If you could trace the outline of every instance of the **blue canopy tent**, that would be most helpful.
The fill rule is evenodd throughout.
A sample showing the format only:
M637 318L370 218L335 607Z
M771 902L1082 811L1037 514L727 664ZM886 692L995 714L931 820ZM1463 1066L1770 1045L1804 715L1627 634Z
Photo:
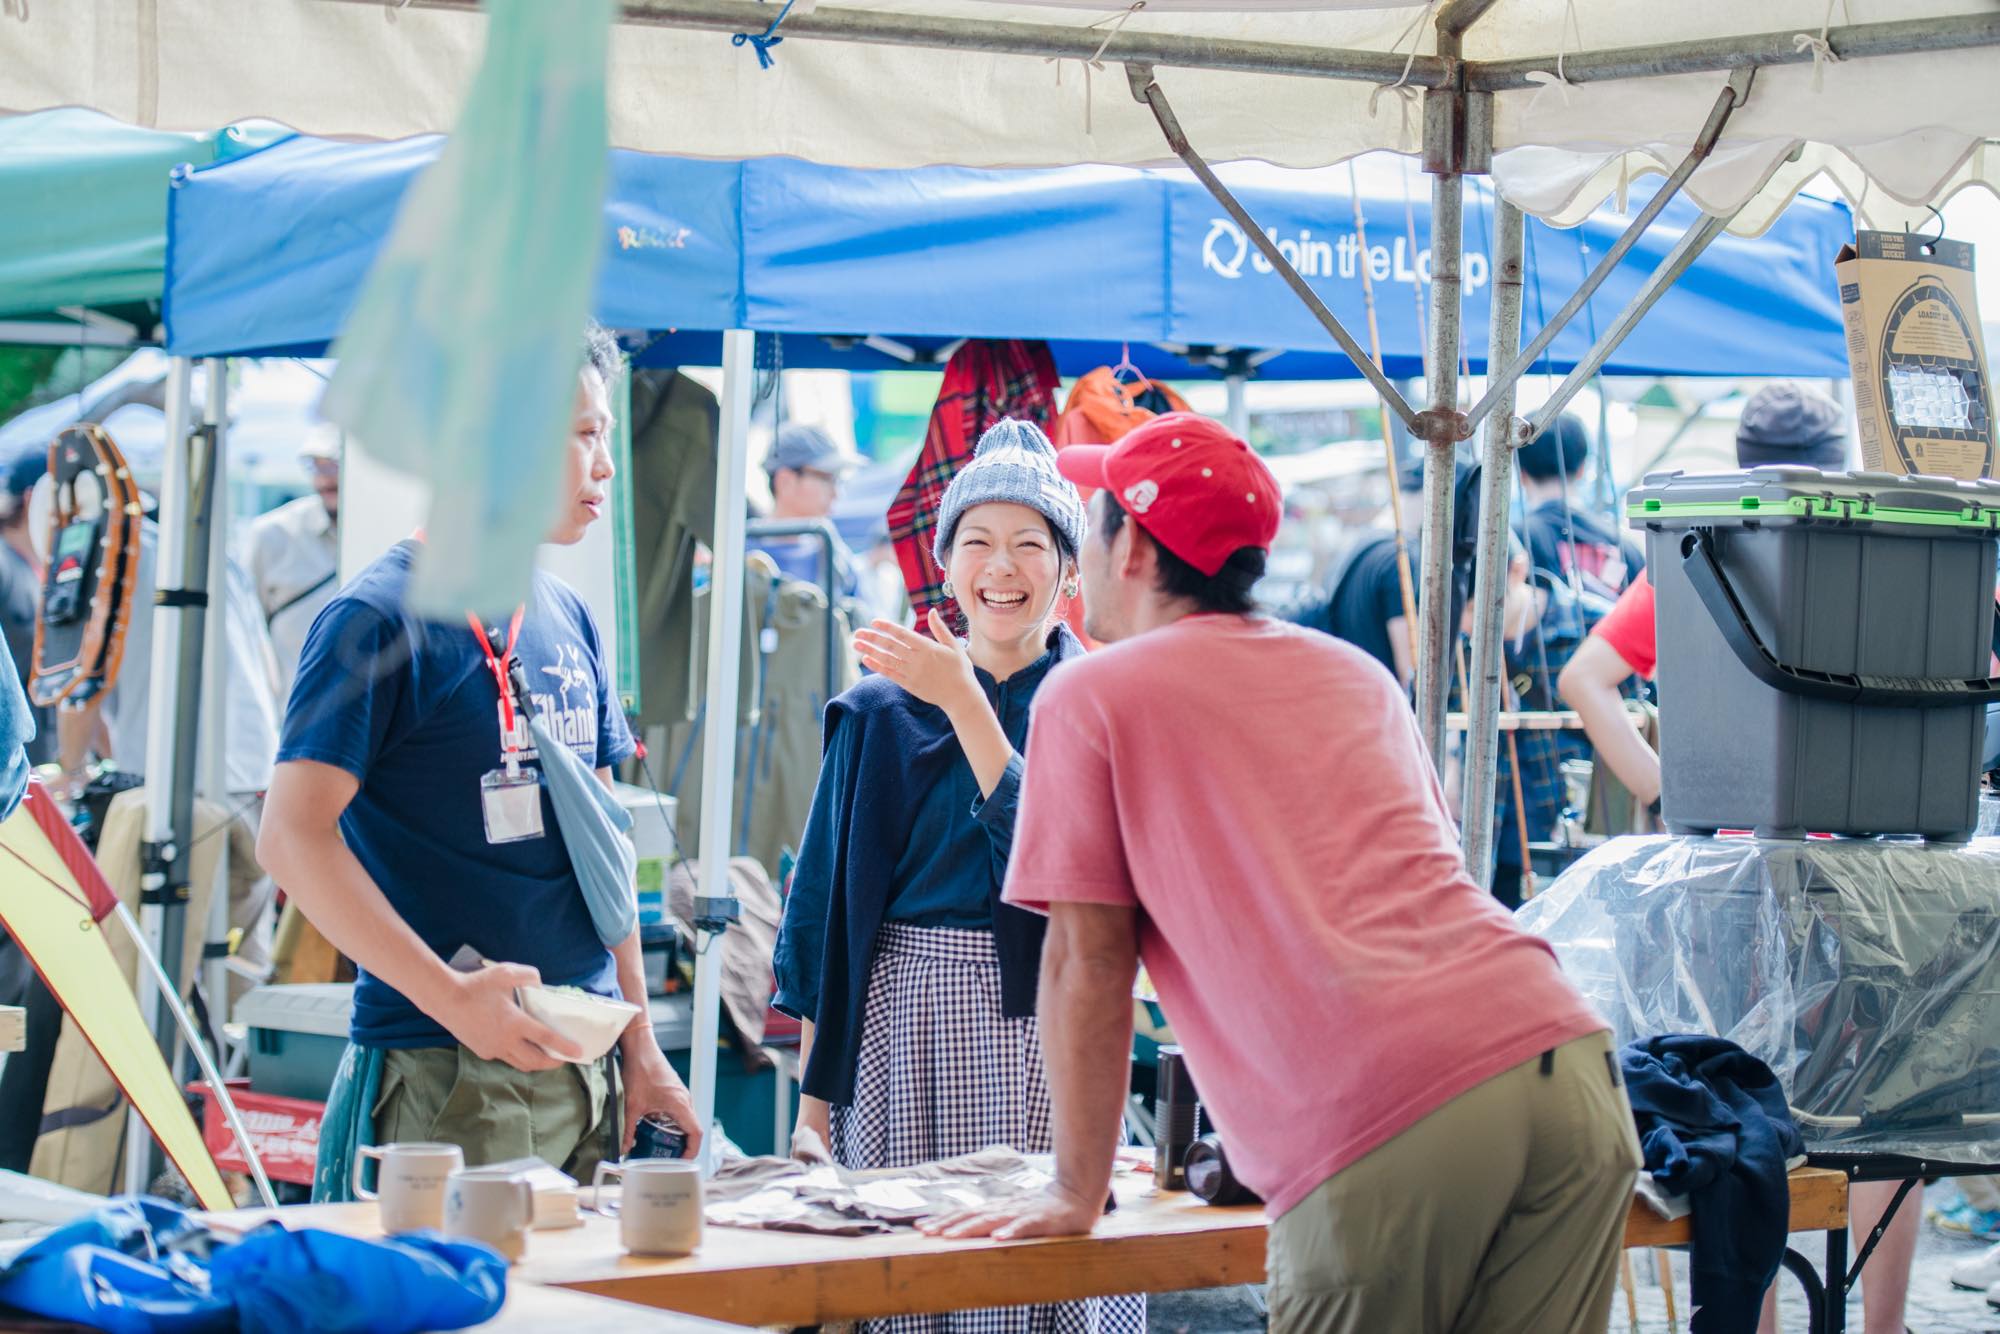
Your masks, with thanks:
M1345 378L1355 369L1186 171L1083 167L1028 171L854 170L779 159L721 163L614 152L596 313L610 326L658 333L646 359L663 364L718 364L721 329L780 335L785 366L885 370L937 360L962 337L1045 338L1067 375L1116 361L1124 344L1142 370L1164 377ZM409 182L437 153L437 138L357 145L296 137L233 161L176 172L169 205L165 320L168 351L185 356L321 353L338 332ZM1606 365L1606 374L1844 376L1847 367L1831 258L1853 230L1844 206L1802 199L1763 237L1719 239ZM1401 160L1361 174L1369 256L1357 245L1348 169L1293 171L1243 163L1223 173L1344 322L1364 322L1361 265L1370 263L1387 370L1400 378L1422 374L1416 300L1428 265L1429 205L1420 180L1404 189ZM1567 233L1530 221L1527 304L1532 328L1539 289L1568 293L1624 225L1609 209ZM1468 182L1465 330L1470 369L1483 370L1490 188ZM1594 300L1608 314L1623 305L1697 212L1677 199ZM1593 330L1585 319L1556 339L1547 364L1564 370L1587 349Z
M755 334L777 335L785 366L884 369L940 361L961 337L1047 339L1060 369L1072 374L1117 361L1121 351L1155 377L1343 378L1357 372L1187 173L1083 166L1033 171L834 169L777 158L725 164L614 152L595 312L608 326L651 333L643 362L723 366L715 532L719 552L742 550ZM165 320L168 350L181 358L321 353L338 334L410 181L437 152L437 139L370 145L295 138L232 163L177 172L170 192ZM1804 201L1760 239L1720 238L1604 367L1611 374L1843 376L1847 367L1831 257L1852 232L1845 208ZM1348 170L1284 171L1246 163L1223 171L1343 321L1364 321L1362 269L1369 266L1388 374L1408 378L1422 373L1420 317L1430 218L1423 188L1369 168L1361 190L1369 246L1357 243ZM1564 234L1533 223L1527 306L1531 319L1571 289L1622 228L1609 211ZM707 716L726 717L738 692L742 563L716 561L710 617ZM1484 242L1495 206L1486 186L1467 179L1464 325L1470 368L1483 370L1489 270ZM705 949L696 975L692 1086L704 1128L713 1121L720 950ZM1609 319L1638 289L1697 211L1676 200L1596 297ZM727 728L704 733L703 792L726 794L702 810L703 846L728 846L736 754ZM1546 365L1563 370L1586 354L1597 322L1585 318L1554 341ZM705 867L705 893L727 893Z

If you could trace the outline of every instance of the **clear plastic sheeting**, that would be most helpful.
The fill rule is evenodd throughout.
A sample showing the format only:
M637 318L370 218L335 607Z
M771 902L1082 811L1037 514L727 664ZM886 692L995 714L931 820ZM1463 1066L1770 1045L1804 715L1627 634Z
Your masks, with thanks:
M1728 1038L1768 1063L1782 1080L1809 1151L1912 1155L1959 1162L2000 1162L2000 839L1962 845L1661 837L1616 839L1588 855L1519 912L1520 923L1555 946L1564 970L1611 1024L1620 1043L1668 1033L1701 1032Z
M1983 792L1980 800L1977 836L1983 838L2000 834L2000 793Z

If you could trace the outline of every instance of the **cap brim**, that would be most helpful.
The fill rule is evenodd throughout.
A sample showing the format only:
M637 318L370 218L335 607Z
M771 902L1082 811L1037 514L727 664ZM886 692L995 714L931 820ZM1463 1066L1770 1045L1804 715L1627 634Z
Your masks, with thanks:
M1058 470L1064 477L1080 486L1103 488L1109 485L1106 469L1106 463L1115 446L1105 445L1071 445L1058 449L1056 457Z

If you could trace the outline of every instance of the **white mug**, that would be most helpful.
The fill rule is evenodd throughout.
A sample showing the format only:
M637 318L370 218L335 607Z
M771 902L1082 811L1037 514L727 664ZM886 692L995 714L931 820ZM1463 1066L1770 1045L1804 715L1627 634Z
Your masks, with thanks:
M358 1147L354 1161L352 1187L356 1199L378 1202L382 1229L391 1234L441 1227L443 1216L445 1187L448 1176L464 1166L460 1147L444 1143L394 1143L385 1145ZM380 1163L377 1175L379 1191L370 1191L362 1185L365 1162L372 1157Z
M636 1255L681 1256L693 1253L703 1240L703 1195L699 1164L692 1160L641 1158L617 1163L599 1162L592 1181L591 1209L619 1217L621 1242L627 1251ZM608 1175L623 1176L620 1204L614 1209L599 1202L600 1189Z
M443 1229L447 1235L475 1240L488 1245L512 1263L521 1260L534 1213L533 1188L524 1176L487 1174L476 1168L451 1172L445 1191Z

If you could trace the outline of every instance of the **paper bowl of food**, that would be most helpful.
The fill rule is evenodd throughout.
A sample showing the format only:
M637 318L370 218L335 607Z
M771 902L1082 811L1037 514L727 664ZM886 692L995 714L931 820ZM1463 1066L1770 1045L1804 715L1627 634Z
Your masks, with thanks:
M554 987L537 985L515 989L519 1003L528 1014L561 1034L581 1049L581 1055L572 1059L579 1063L590 1063L602 1058L612 1047L639 1011L638 1007L627 1002L600 997L575 987Z

